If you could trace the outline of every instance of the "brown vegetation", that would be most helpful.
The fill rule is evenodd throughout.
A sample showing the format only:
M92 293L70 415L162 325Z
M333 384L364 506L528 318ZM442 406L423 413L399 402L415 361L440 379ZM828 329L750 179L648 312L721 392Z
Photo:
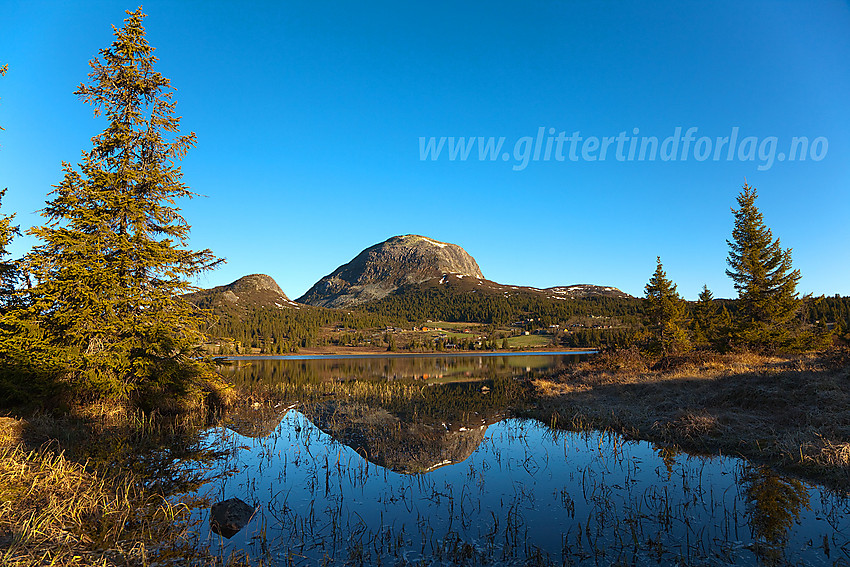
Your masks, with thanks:
M143 565L160 553L152 542L172 542L182 534L188 514L187 506L170 504L165 498L145 493L130 479L106 478L48 448L29 450L19 446L0 449L0 562L4 565Z
M199 441L198 433L218 410L234 404L235 393L221 381L209 379L197 384L197 391L177 404L167 403L154 414L145 414L116 403L75 406L71 412L60 415L37 413L21 418L0 417L0 565L145 565L165 562L206 565L216 562L185 539L190 527L189 506L170 500L169 495L190 491L201 484L205 471L178 471L174 466L175 459L204 462L218 455ZM160 411L173 411L173 415L161 415Z
M670 357L651 365L636 349L607 353L534 382L540 400L531 415L557 427L572 429L596 428L613 430L629 437L676 445L692 451L733 454L768 463L845 489L850 488L850 351L844 349L825 353L784 357L770 357L746 353L730 354L694 353L688 356Z

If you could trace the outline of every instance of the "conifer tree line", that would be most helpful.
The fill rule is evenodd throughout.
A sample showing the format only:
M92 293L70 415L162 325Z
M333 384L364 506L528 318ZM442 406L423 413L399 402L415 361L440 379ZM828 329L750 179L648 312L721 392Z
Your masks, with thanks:
M405 318L410 321L422 323L431 320L483 323L496 326L505 326L521 320L534 319L534 324L528 330L563 323L575 317L604 316L615 317L631 325L639 323L641 311L640 301L630 298L598 296L569 300L553 300L537 294L519 291L508 296L496 293L461 290L455 290L451 282L438 286L412 286L401 289L380 300L363 304L360 309L390 317Z
M329 344L322 334L322 329L333 326L344 329L351 335L350 340L358 345L366 343L364 330L401 325L407 321L385 317L367 312L357 311L345 312L317 307L294 309L290 308L252 307L243 312L227 309L215 308L216 320L208 329L209 336L236 341L231 347L225 341L217 354L241 354L249 349L260 349L260 354L280 354L297 352L301 349ZM200 308L212 308L208 301L197 302Z
M681 354L695 348L723 350L742 348L767 353L799 351L825 347L830 343L832 334L826 327L812 324L812 314L829 313L836 317L847 316L841 309L841 303L828 312L822 308L823 298L800 297L796 288L801 276L800 271L792 268L791 249L782 249L779 238L774 238L756 204L758 192L746 183L737 197L738 209L732 209L734 223L731 240L726 240L729 248L726 274L734 283L738 296L732 312L714 300L712 292L705 286L688 314L688 305L677 293L676 286L666 275L659 256L656 270L645 289L647 333L642 343L650 353L661 356Z

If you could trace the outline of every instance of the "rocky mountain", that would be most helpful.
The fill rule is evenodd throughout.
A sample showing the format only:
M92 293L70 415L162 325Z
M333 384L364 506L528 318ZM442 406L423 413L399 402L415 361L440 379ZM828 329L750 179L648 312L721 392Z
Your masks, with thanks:
M364 250L349 262L320 280L295 302L291 301L271 277L263 274L251 274L229 284L189 294L184 297L202 308L212 309L219 314L228 314L238 317L250 309L258 307L302 309L307 305L335 308L346 308L382 299L391 295L422 293L429 288L438 287L448 294L475 292L490 296L532 295L553 300L580 299L594 297L627 298L632 297L614 287L583 284L545 288L501 284L484 278L476 260L459 246L418 235L404 235L394 237Z
M426 473L446 465L462 462L474 452L484 439L488 426L503 419L502 412L489 412L484 415L472 413L459 421L445 421L416 416L398 416L381 407L360 402L341 402L332 400L326 402L301 406L300 410L311 423L338 442L349 447L370 462L398 473L409 474ZM263 405L258 403L244 406L230 413L224 421L225 427L243 436L261 440L274 433L283 419L296 404Z
M229 284L195 292L184 296L189 301L201 307L227 312L240 311L255 307L275 307L280 308L297 307L296 303L291 301L277 284L274 279L267 275L261 274L251 274L243 277Z
M382 298L404 286L423 282L449 274L459 277L483 279L481 271L475 260L460 246L442 242L418 235L404 235L394 237L366 249L349 262L320 280L297 301L301 303L326 307L347 307Z

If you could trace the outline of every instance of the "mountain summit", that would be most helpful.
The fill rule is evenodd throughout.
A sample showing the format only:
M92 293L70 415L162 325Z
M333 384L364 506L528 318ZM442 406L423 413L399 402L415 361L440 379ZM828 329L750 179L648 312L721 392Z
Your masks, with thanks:
M281 308L295 305L286 295L273 278L264 274L252 274L241 278L229 284L195 292L184 296L189 301L203 308L223 308L228 311L236 310L241 311L255 307L274 307Z
M349 262L320 280L297 301L301 303L326 307L347 307L383 298L402 286L419 283L449 274L461 277L483 278L480 268L474 259L460 246L442 242L418 235L404 235L394 237L366 249Z

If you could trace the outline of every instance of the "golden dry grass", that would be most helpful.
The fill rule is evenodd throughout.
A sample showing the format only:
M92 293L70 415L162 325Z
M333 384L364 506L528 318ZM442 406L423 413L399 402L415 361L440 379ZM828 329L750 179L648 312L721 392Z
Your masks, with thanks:
M107 479L47 448L29 451L20 446L0 448L0 565L147 565L159 552L151 542L170 542L182 534L174 532L185 519L188 511L185 506L172 504L160 497L144 494L131 479Z
M635 438L677 445L690 450L734 454L769 463L850 490L850 353L845 351L789 357L768 357L750 353L728 354L699 354L667 360L651 365L636 351L608 353L535 382L538 403L531 415L558 427L611 429Z
M24 422L15 418L7 417L0 417L0 448L14 446L18 445L21 441Z
M170 472L171 457L161 463L138 457L147 451L156 456L158 446L169 442L181 445L188 458L194 458L193 440L212 414L236 404L238 394L217 376L201 376L186 399L169 402L149 415L116 402L75 405L70 413L54 415L36 413L23 419L0 417L0 565L87 565L108 566L172 564L185 565L221 564L220 560L189 544L185 538L189 525L189 508L165 496L185 489L197 479L170 478L158 483L142 477L139 464L161 467L150 474Z

